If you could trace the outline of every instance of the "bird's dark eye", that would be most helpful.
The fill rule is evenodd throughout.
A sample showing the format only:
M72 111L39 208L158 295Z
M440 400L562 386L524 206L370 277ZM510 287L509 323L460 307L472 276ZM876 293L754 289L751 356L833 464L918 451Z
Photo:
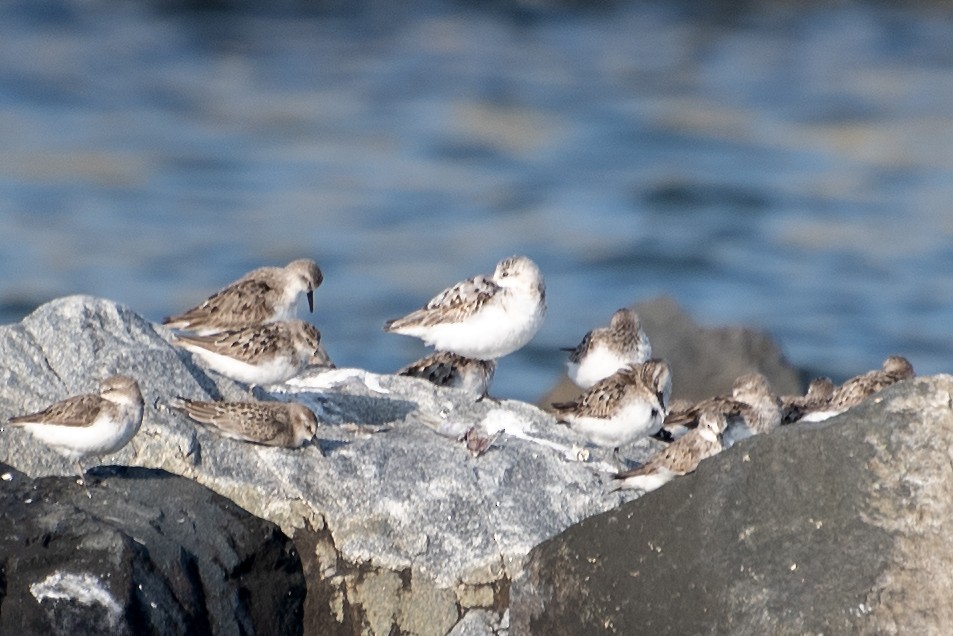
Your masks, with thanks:
M659 412L658 409L653 408L651 411L651 414L653 418L657 417L659 416Z

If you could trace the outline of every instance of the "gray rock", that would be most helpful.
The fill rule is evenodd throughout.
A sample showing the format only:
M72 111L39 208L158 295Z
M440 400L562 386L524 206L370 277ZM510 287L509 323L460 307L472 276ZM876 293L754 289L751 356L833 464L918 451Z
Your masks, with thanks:
M787 362L776 342L767 333L743 327L704 327L699 325L670 298L660 297L633 305L651 342L654 356L666 359L672 369L673 381L673 399L681 398L696 401L715 395L730 394L733 382L738 376L754 371L761 371L767 377L777 394L803 394L803 375ZM556 387L539 402L543 408L548 408L551 403L570 400L581 392L564 374ZM582 330L579 335L580 340L586 331L599 325L593 325ZM565 345L574 346L576 341Z
M502 621L500 616L493 612L485 610L474 610L467 613L453 628L447 636L501 636L508 633L505 625L505 617Z
M953 515L953 472L950 467L950 449L953 445L953 376L942 375L899 383L842 415L817 425L793 425L742 442L716 457L703 461L697 472L612 511L584 521L532 550L523 574L512 586L512 633L525 634L947 634L953 622L953 544L948 527Z
M49 477L33 480L5 465L0 465L0 567L3 574L0 590L0 634L174 634L197 633L236 634L301 634L305 587L301 563L290 539L271 523L254 517L228 500L195 483L161 471L138 468L98 468L87 476L91 498L75 478Z
M412 378L378 375L355 369L311 369L284 386L257 387L252 394L263 399L298 399L314 410L320 422L318 448L285 449L244 444L195 427L182 416L161 406L172 397L250 399L249 389L198 367L189 355L170 346L168 331L109 301L79 296L49 302L18 324L0 328L0 418L39 408L73 393L93 390L100 377L119 372L138 378L147 406L142 428L130 446L104 460L111 463L158 468L195 480L254 514L277 524L299 547L309 588L303 621L307 633L337 634L378 633L446 634L470 611L486 611L502 617L508 605L510 581L519 573L528 550L580 520L618 505L624 496L606 492L604 465L577 461L580 440L542 411L521 402L474 402L466 394ZM0 459L31 475L73 475L73 467L22 430L3 431ZM459 438L471 429L494 442L484 454L474 457ZM645 459L659 444L645 439L625 450L633 460Z

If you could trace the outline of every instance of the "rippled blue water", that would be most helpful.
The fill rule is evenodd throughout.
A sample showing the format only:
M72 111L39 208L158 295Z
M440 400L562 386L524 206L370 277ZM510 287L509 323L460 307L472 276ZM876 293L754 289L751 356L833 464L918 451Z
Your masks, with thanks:
M620 306L661 293L673 296L704 324L744 323L771 331L795 365L841 377L874 367L889 353L905 353L921 374L953 370L953 280L948 269L953 253L953 23L937 13L844 6L797 11L769 4L755 12L703 16L677 4L642 4L602 11L513 14L452 4L397 9L377 7L345 14L188 11L159 4L74 1L0 5L0 319L13 322L46 298L88 292L121 301L152 319L186 308L252 267L312 255L326 272L314 320L337 363L388 372L426 352L415 340L382 333L383 320L408 312L454 281L490 270L500 257L525 252L540 264L548 284L550 315L531 347L502 361L493 392L533 400L550 387L564 362L556 347L571 345Z

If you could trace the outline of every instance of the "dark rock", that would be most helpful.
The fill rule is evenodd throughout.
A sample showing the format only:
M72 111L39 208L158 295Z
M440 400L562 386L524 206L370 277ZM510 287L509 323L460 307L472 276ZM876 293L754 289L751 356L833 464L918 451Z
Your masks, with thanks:
M802 374L787 362L776 342L764 332L742 327L704 327L699 325L670 298L661 297L633 305L651 342L654 356L664 358L672 368L673 384L673 399L681 398L696 401L715 395L730 394L733 382L738 376L755 371L763 372L777 394L799 394L803 392ZM581 392L564 374L558 385L539 402L543 408L548 408L551 403L571 400ZM580 340L586 331L579 333Z
M512 586L511 634L567 634L945 634L953 623L953 541L948 528L953 515L953 472L949 456L953 441L953 377L944 375L899 383L840 416L818 425L793 425L742 442L701 464L697 472L609 512L587 519L531 551L523 574Z
M301 634L305 585L301 562L290 540L274 524L252 516L230 501L193 482L159 470L103 466L87 474L91 498L75 478L47 477L34 480L0 463L0 612L0 634Z

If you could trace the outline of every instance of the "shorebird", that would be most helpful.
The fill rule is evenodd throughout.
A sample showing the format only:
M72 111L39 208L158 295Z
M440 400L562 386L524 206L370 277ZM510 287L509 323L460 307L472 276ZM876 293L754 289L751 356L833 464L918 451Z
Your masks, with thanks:
M565 422L595 445L614 449L617 459L619 447L638 439L658 432L662 425L671 389L671 373L667 363L659 359L652 359L647 362L618 370L612 375L600 381L574 401L552 405L559 420Z
M677 439L690 430L697 427L700 414L706 411L723 414L727 422L727 426L722 436L722 442L726 448L730 447L733 443L751 435L769 432L781 424L781 414L779 401L773 392L767 379L761 373L748 373L737 378L734 384L731 396L718 396L704 400L679 411L672 410L665 418L664 428L673 437Z
M654 455L643 465L634 469L618 473L614 478L613 489L635 489L648 492L656 489L678 476L693 472L701 461L722 451L722 435L727 424L724 413L713 410L707 410L699 413L699 425Z
M177 335L173 337L173 343L186 349L203 360L208 367L232 379L249 384L257 385L284 382L297 374L315 357L320 341L320 334L314 326L301 320L268 323L264 325L203 336Z
M582 340L576 347L562 350L570 352L567 364L569 377L576 385L585 390L591 388L596 382L609 376L622 367L644 362L651 358L652 349L647 336L642 328L638 315L631 309L624 308L616 311L611 318L609 326L594 329L585 334Z
M111 454L123 448L140 429L143 413L143 400L137 380L124 375L115 375L102 380L98 394L82 394L57 402L38 412L10 418L8 425L22 428L75 463L79 471L80 481L85 485L84 472L80 461L89 456Z
M488 388L496 369L496 361L468 358L449 352L436 352L404 367L397 371L397 375L422 378L438 386L462 389L480 399L488 397Z
M216 431L228 438L264 445L291 448L299 448L314 438L317 425L317 420L313 412L302 404L291 402L216 402L198 401L180 397L170 404L194 421Z
M897 382L915 377L914 369L908 360L901 356L889 356L884 361L880 370L873 370L848 380L834 390L829 403L827 407L805 414L800 421L805 422L813 422L822 421L839 414L859 404L868 397Z
M306 295L309 309L313 314L313 292L323 282L323 274L315 262L309 259L298 259L283 267L264 267L253 270L214 294L201 304L179 315L164 318L163 323L174 329L191 331L199 335L203 335L294 319L297 300L302 293Z
M798 421L809 413L825 410L829 407L835 388L831 379L825 376L813 379L804 395L781 396L782 424L790 424Z
M422 308L403 317L385 322L384 331L417 337L438 351L452 352L465 357L483 360L495 360L519 349L531 340L541 325L546 312L545 288L541 273L533 261L524 256L514 256L500 261L491 277L479 276L460 282L437 295Z

